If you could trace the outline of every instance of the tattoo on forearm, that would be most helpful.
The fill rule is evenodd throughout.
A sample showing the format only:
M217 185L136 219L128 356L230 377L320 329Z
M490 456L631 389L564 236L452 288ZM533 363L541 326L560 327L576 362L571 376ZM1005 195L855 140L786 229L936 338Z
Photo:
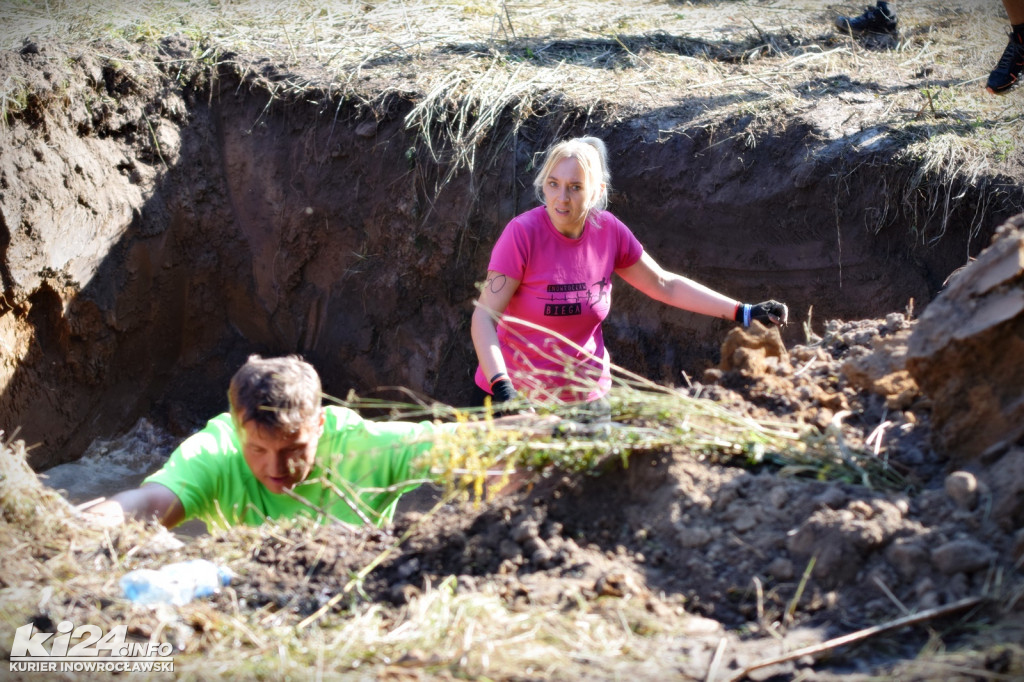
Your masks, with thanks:
M487 281L487 286L491 293L498 293L503 289L507 281L505 274L499 274Z

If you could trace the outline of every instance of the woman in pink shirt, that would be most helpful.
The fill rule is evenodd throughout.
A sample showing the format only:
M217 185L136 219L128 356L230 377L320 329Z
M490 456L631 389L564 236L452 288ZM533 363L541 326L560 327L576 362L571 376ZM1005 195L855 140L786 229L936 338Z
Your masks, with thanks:
M610 311L613 272L651 298L685 310L748 324L754 319L765 324L785 325L789 311L784 304L772 300L754 305L740 303L684 277L662 269L644 249L628 227L607 211L609 176L605 143L592 136L562 141L550 149L533 185L542 205L511 219L493 248L485 283L472 317L471 332L479 363L475 384L496 402L506 402L521 392L532 400L566 402L601 401L611 387L610 358L604 345L601 324Z

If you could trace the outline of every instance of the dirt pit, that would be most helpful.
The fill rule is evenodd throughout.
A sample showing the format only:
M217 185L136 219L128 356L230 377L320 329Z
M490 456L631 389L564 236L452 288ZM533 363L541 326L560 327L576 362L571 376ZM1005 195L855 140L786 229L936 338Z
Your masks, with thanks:
M319 368L331 395L395 396L394 385L447 404L466 405L474 362L466 324L491 245L508 218L533 205L529 189L536 157L557 137L602 134L612 155L613 208L662 264L745 301L775 298L789 302L794 320L781 336L737 333L729 325L661 308L619 285L605 337L617 365L754 419L799 425L831 448L831 465L775 461L771 452L706 453L683 448L634 448L628 459L612 455L598 476L539 472L521 489L476 504L412 497L392 528L372 529L265 527L152 547L157 533L130 528L99 541L46 541L6 506L3 530L26 555L5 559L4 602L48 632L60 621L130 623L133 636L173 641L184 665L209 657L237 636L257 672L273 676L274 637L301 639L309 626L359 620L372 604L392 635L438 592L492 597L511 614L560 614L577 625L560 643L571 660L544 663L492 630L425 650L407 642L351 653L338 646L316 664L337 675L365 666L383 679L476 676L506 679L729 678L825 679L873 676L930 679L957 674L1007 680L1024 674L1020 615L1024 478L1019 407L1020 268L1013 269L1013 225L1005 232L996 281L974 273L951 306L976 313L968 324L942 329L924 315L951 275L990 244L998 226L1021 210L1021 163L1012 154L1004 169L940 187L913 185L919 172L897 133L875 145L877 109L856 82L835 82L805 110L697 120L694 103L665 100L660 110L629 114L565 102L525 122L503 112L477 166L457 172L406 124L418 98L371 82L361 98L339 98L315 79L316 68L242 55L207 69L188 40L173 35L154 44L111 44L112 58L45 41L1 54L3 70L29 85L25 110L8 117L0 153L0 216L4 233L0 333L4 346L0 422L33 446L27 460L38 471L74 459L95 440L126 431L143 416L179 438L223 408L226 381L248 353L301 352ZM221 558L239 575L226 593L175 613L133 610L117 594L116 577L130 568L198 555ZM597 626L619 628L611 654L573 649ZM948 343L928 353L910 339L924 323ZM667 425L618 414L615 429L660 429ZM498 661L488 639L520 654L519 664ZM273 86L306 77L299 95ZM985 435L977 449L962 448L973 429ZM222 613L244 624L225 636ZM840 645L829 639L855 633L865 637Z
M579 111L566 101L545 115L520 121L500 115L475 167L463 170L408 124L417 100L371 92L339 100L307 74L302 96L286 97L273 84L305 73L239 54L212 67L194 59L195 45L173 36L157 44L112 44L117 60L55 44L35 43L2 55L4 69L31 93L26 108L2 131L0 208L6 239L0 333L9 352L4 355L0 422L19 429L39 470L78 457L94 439L125 432L143 417L182 437L223 408L226 381L249 353L300 352L320 369L328 394L409 399L384 387L405 387L428 401L468 405L475 362L467 325L491 246L510 217L533 206L531 169L555 138L594 132L607 140L613 176L612 207L662 265L742 300L784 299L793 313L784 343L803 342L827 320L869 319L925 307L948 275L987 244L995 227L1021 207L1021 190L1000 173L936 187L915 185L915 166L900 160L902 138L839 150L833 116L843 115L850 134L866 125L867 108L829 98L805 116L730 117L697 126L689 103L622 118L615 109ZM604 333L615 363L661 384L680 385L715 364L729 324L656 305L621 283ZM947 187L959 197L933 209Z

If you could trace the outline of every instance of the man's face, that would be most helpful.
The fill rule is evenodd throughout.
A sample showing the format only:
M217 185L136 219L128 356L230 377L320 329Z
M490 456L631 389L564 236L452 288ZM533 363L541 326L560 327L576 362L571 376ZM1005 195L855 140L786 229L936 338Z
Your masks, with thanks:
M259 425L251 420L243 424L239 434L243 455L248 466L256 478L273 494L280 494L305 480L313 467L319 438L323 430L324 416L322 411L295 433L286 433Z

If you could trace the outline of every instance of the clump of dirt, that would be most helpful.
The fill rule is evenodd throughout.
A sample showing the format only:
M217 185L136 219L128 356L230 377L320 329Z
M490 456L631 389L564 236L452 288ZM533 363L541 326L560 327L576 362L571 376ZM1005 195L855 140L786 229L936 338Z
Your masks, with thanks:
M984 457L989 464L1024 436L1024 397L1019 390L1024 381L1024 319L1024 216L1016 216L1000 227L992 247L982 252L974 262L951 276L948 288L923 314L907 350L906 365L913 378L932 399L932 412L938 448L963 461Z

